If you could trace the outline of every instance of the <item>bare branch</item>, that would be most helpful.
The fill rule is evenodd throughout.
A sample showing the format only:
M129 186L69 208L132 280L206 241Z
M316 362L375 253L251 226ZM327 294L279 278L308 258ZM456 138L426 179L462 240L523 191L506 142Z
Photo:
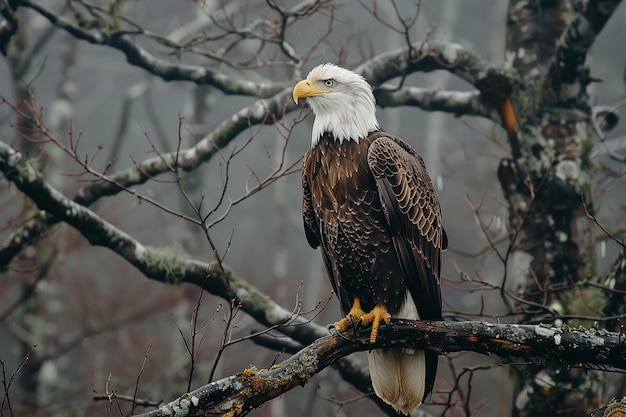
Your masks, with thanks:
M151 350L152 348L152 341L150 341L148 348L144 356L144 358L140 369L138 373L137 378L135 383L135 387L132 398L132 403L131 414L135 413L134 412L135 407L138 403L137 402L137 394L139 386L140 379L142 374L145 369L145 366Z
M492 120L499 124L499 115L494 111L481 104L479 91L451 91L413 87L406 87L399 89L392 90L386 89L384 86L374 91L377 103L381 107L412 106L431 111L441 111L451 113L456 115L481 116Z
M615 236L601 224L593 214L591 214L588 208L583 195L581 195L582 204L586 217L594 222L600 229L603 233L619 245L624 248L626 248L626 244Z
M252 105L244 108L226 120L193 147L160 154L137 163L131 168L108 175L96 175L101 181L93 182L79 190L74 200L78 204L88 206L103 196L111 196L131 187L142 184L164 173L171 172L171 167L175 166L183 171L192 171L200 165L209 161L222 149L229 145L241 132L260 124L271 124L281 119L286 112L296 108L291 99L290 89L286 89L268 100L258 100ZM0 266L6 268L14 257L26 246L58 221L44 212L41 212L22 228L13 233L9 241L5 243L0 251ZM33 113L29 120L47 134L51 134L48 128L44 126L40 115ZM0 102L8 103L1 96Z
M405 47L380 54L358 66L355 71L362 73L372 85L377 86L388 80L417 72L429 72L437 70L447 71L475 86L481 81L496 73L506 78L515 80L514 72L494 66L473 50L451 42L439 41L433 44L413 43L411 49ZM418 52L412 55L410 49Z
M269 99L256 101L253 105L244 108L223 122L218 127L192 147L158 155L138 163L137 167L124 170L110 176L111 182L95 183L80 190L77 197L77 202L87 206L97 199L103 196L116 194L120 189L116 182L126 187L145 183L150 177L154 177L169 171L169 167L175 165L183 171L192 171L200 165L207 162L221 149L227 146L239 134L252 126L256 126L262 123L271 124L283 117L286 111L295 109L291 99L291 89L287 89Z
M189 81L199 84L210 84L226 94L233 94L260 97L271 97L286 87L286 83L276 82L256 82L244 79L237 80L225 74L204 66L184 64L180 63L176 64L157 58L135 42L129 34L123 32L117 33L108 33L98 30L90 31L53 12L39 4L26 0L21 0L14 2L19 6L31 8L49 20L51 24L66 31L75 37L93 44L110 46L124 53L129 64L137 66L167 81Z

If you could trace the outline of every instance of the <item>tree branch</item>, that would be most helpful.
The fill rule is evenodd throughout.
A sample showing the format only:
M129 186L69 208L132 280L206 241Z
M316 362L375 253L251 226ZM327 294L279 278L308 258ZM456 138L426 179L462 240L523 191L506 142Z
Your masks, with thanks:
M22 155L0 140L0 172L25 195L35 202L39 209L73 227L79 232L93 245L109 248L134 266L147 277L165 283L192 283L204 288L211 293L229 301L235 298L242 302L243 309L263 324L270 326L287 322L294 324L302 324L308 321L304 318L294 319L294 314L273 303L270 299L244 280L240 280L227 268L222 269L217 263L206 263L186 258L172 251L148 247L105 220L89 209L69 199L44 180L43 175L35 170ZM291 332L289 336L298 334L298 340L305 344L327 333L323 327L318 326L307 329Z
M508 98L513 88L519 81L517 75L512 69L492 65L473 50L454 43L442 41L435 44L415 43L410 48L401 48L378 55L356 68L370 83L376 87L393 78L401 77L398 88L386 92L377 91L381 106L397 102L403 105L412 105L428 110L441 111L485 117L501 125L505 126L505 121L502 117L502 105ZM457 92L430 92L429 90L413 88L403 89L404 80L409 75L416 72L428 72L437 70L448 71L471 85L479 91Z
M250 106L245 107L223 122L209 134L192 147L158 155L144 160L133 167L108 175L102 174L97 182L92 182L79 190L74 200L77 204L88 206L102 197L114 195L125 189L145 183L150 179L171 171L171 167L175 166L183 171L192 171L200 165L209 161L222 149L228 146L239 134L252 126L263 124L272 124L277 120L282 119L285 113L296 108L291 99L291 89L289 88L271 98L258 100ZM19 230L15 231L0 251L0 269L6 268L14 257L27 245L55 224L60 218L53 218L45 213L41 213ZM35 111L29 120L42 131L49 132Z
M175 64L158 58L137 44L131 36L121 31L108 33L98 28L89 30L73 23L68 19L55 13L39 4L26 0L17 0L15 5L32 9L47 19L55 26L66 31L76 38L98 45L110 46L122 52L126 57L129 64L140 67L150 73L157 76L166 81L189 81L199 84L210 84L226 94L244 95L258 97L271 97L286 87L286 83L276 82L259 82L243 79L237 80L230 76L205 66L185 64L179 63Z
M406 47L379 54L358 66L355 70L361 73L372 85L376 86L393 78L406 76L416 72L429 72L437 70L447 71L474 86L482 80L496 73L512 80L516 78L513 71L494 66L473 50L451 42L440 41L434 44L416 43L412 44L413 54Z
M496 123L500 122L499 114L486 106L480 101L481 96L479 91L452 91L431 89L412 87L406 87L394 90L386 89L384 86L374 91L377 103L380 107L413 106L429 111L441 111L451 113L459 116L463 115L470 116L481 116L490 119Z
M2 2L0 5L0 17L2 18L0 21L0 54L8 57L10 42L17 32L19 24L20 23L17 15L14 9L10 6L8 2Z
M543 97L550 101L565 104L569 101L577 98L591 81L588 68L586 68L587 54L589 49L622 0L589 0L582 2L583 6L581 10L569 24L558 42L556 51L543 86Z
M382 326L376 343L369 344L369 329L362 329L356 337L350 338L335 335L322 337L270 370L245 369L242 373L211 383L183 396L156 410L141 414L142 417L223 415L236 416L258 406L300 385L306 384L312 376L341 358L352 353L377 348L405 347L419 349L430 349L440 354L452 352L467 351L497 355L508 361L519 359L527 360L538 358L562 367L582 367L591 365L598 368L612 367L621 370L626 370L626 335L595 329L584 329L556 328L540 325L497 324L475 321L458 322L394 320L391 327Z

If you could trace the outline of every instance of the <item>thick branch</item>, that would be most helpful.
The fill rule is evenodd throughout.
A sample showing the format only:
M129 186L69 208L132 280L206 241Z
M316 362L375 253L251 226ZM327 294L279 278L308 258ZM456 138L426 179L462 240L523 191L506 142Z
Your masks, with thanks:
M402 347L430 349L440 353L467 351L498 355L508 361L519 359L526 361L537 358L564 367L573 367L616 368L626 371L626 348L624 344L626 337L623 333L613 333L605 330L556 328L539 325L496 324L484 322L436 322L396 320L391 327L383 326L375 344L369 344L369 329L363 329L355 339L336 336L326 336L317 340L282 363L269 370L258 371L249 368L241 373L204 386L181 397L161 408L141 415L145 417L222 415L235 416L247 411L300 385L306 384L311 377L339 359L354 352L380 348Z
M84 205L89 205L102 196L117 194L122 189L119 185L130 187L144 183L150 179L170 171L171 167L175 166L184 171L192 171L202 164L207 162L222 149L226 147L241 133L251 127L266 123L271 124L283 117L285 113L296 108L291 99L291 89L289 88L271 98L257 101L250 106L243 108L231 117L225 120L214 130L192 147L168 153L161 154L138 163L132 168L118 172L108 177L109 180L92 184L80 190L77 197L77 203Z
M584 90L591 80L586 65L588 51L599 34L622 0L589 0L583 2L582 10L576 14L573 20L569 23L557 44L557 49L545 80L543 97L550 101L565 104L569 101L578 97Z
M0 6L0 54L8 57L10 42L17 32L19 24L19 20L13 8L9 6L8 2L3 2Z
M245 281L237 278L226 266L192 260L166 249L157 249L146 246L104 219L91 210L78 204L65 196L44 180L43 175L35 170L26 160L21 153L17 152L5 143L0 142L0 172L25 195L35 202L39 210L44 211L58 220L67 223L83 235L91 244L109 248L134 266L148 278L167 283L189 282L204 288L211 293L229 301L234 298L241 302L243 310L265 325L270 326L287 322L301 324L307 322L305 318L294 319L297 315L282 308ZM320 326L311 326L305 330L306 326L295 326L301 328L290 334L298 334L297 340L303 343L309 343L327 332Z
M94 44L112 47L124 53L129 63L144 69L166 81L189 81L199 84L210 84L226 94L236 94L267 98L277 94L288 85L282 82L258 82L242 79L234 79L227 75L202 66L168 62L158 58L142 47L135 41L134 37L144 33L136 28L132 34L121 30L112 29L108 32L97 25L91 28L84 27L35 2L28 0L16 0L16 5L32 9L47 19L50 23L77 38ZM358 70L363 70L364 75L374 84L381 81L419 71L447 70L472 84L485 77L487 72L499 70L491 65L473 50L451 42L439 42L433 45L423 42L412 45L411 49L402 48L379 55L363 64ZM320 7L324 2L302 1L286 13L286 26ZM173 44L169 46L174 49L179 45Z
M208 161L221 149L225 147L244 130L263 123L272 124L297 107L292 104L291 85L269 98L257 100L253 105L243 108L191 148L163 154L145 160L132 168L118 172L107 177L107 181L93 183L81 189L76 200L80 204L88 206L100 197L116 194L124 187L130 187L141 184L170 170L173 165L188 172ZM358 67L373 85L377 85L412 72L440 69L448 69L473 83L481 80L494 70L489 64L472 51L455 44L442 43L428 50L421 59L419 65L410 65L408 52L406 48L382 54ZM405 105L418 106L426 109L451 112L457 114L479 115L493 119L491 111L481 106L480 98L476 92L454 92L438 91L415 88L408 88L395 91L377 90L379 105L387 107Z
M500 122L498 114L483 104L480 100L481 96L479 91L457 91L437 90L414 87L405 87L400 89L390 90L383 87L374 91L377 103L380 107L411 106L418 107L424 110L431 111L442 111L456 115L477 116L481 116L492 120L496 123Z
M514 79L515 75L512 71L494 66L473 50L454 43L442 41L435 44L414 43L410 52L407 48L401 48L377 55L356 68L356 71L361 72L372 85L377 86L393 78L407 76L416 72L428 72L438 70L447 71L466 81L473 86L495 73L499 73L507 78Z
M414 44L411 50L403 48L381 54L367 61L356 69L360 72L376 87L391 79L401 77L400 86L395 91L383 92L377 91L380 106L396 102L433 111L445 111L458 114L482 116L502 125L506 124L502 117L502 105L509 97L514 85L518 84L518 77L513 70L492 65L473 50L454 43L446 42L439 42L435 44ZM416 72L427 72L436 70L448 71L471 85L479 91L457 92L433 92L424 89L410 88L401 88L405 77Z

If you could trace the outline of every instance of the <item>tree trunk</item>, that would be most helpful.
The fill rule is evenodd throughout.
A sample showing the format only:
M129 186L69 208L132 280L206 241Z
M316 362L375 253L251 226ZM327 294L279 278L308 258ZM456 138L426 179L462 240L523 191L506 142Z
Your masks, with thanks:
M595 269L594 224L586 217L585 210L593 211L591 190L592 166L590 155L593 145L589 99L586 88L592 80L589 73L587 51L595 38L619 1L592 1L584 2L511 0L507 18L506 65L518 72L519 84L511 86L510 103L507 97L501 99L501 112L511 148L511 158L500 161L498 176L509 205L512 244L509 256L509 276L524 277L520 282L506 282L507 288L513 288L526 302L517 302L526 322L551 321L556 313L566 316L602 315L605 296L597 290L573 285L597 277ZM585 416L588 410L600 404L604 378L597 372L533 366L516 368L516 395L513 416L552 416L556 415Z

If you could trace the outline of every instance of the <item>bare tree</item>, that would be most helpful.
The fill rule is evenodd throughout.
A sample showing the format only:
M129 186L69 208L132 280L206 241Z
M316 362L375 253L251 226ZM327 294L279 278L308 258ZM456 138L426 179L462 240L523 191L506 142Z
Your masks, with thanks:
M348 354L372 348L360 335L333 338L320 324L336 320L334 301L317 260L307 247L300 226L299 163L308 141L309 112L292 104L291 89L308 68L322 61L333 61L361 72L372 85L383 114L409 115L396 133L419 142L415 127L428 111L463 117L458 128L447 127L441 146L440 192L451 248L444 260L445 322L394 322L376 347L424 347L446 355L433 395L417 414L588 415L624 393L626 360L623 326L626 277L623 192L623 151L611 143L623 104L622 63L613 83L621 89L609 102L596 105L590 84L596 80L590 55L605 26L625 13L618 0L544 1L511 0L502 18L502 62L491 62L490 51L445 39L435 24L417 24L440 7L465 8L452 14L456 21L482 18L474 5L363 1L349 5L329 0L306 0L296 4L274 1L109 2L9 0L0 2L0 47L9 71L0 94L0 205L3 215L0 254L0 338L12 342L0 347L4 391L0 414L17 415L37 409L52 416L67 398L77 404L75 414L100 410L116 416L139 413L139 407L154 407L145 415L241 415L311 379L331 364L355 391L312 387L305 400L287 403L306 416L325 406L333 412L370 407L365 395L391 416L394 412L375 397L359 357ZM488 157L487 176L502 189L493 199L477 170L464 174L454 161L482 154ZM444 72L453 91L422 86L432 72ZM478 382L502 380L508 402L494 401L494 392ZM388 50L389 40L378 39L373 28L398 39L401 48ZM469 351L500 356L477 365ZM470 131L478 130L481 150L469 150ZM107 78L89 77L107 65ZM454 36L467 37L464 27L455 25ZM95 402L84 402L93 386ZM339 378L330 372L314 378ZM250 352L250 342L264 347Z

